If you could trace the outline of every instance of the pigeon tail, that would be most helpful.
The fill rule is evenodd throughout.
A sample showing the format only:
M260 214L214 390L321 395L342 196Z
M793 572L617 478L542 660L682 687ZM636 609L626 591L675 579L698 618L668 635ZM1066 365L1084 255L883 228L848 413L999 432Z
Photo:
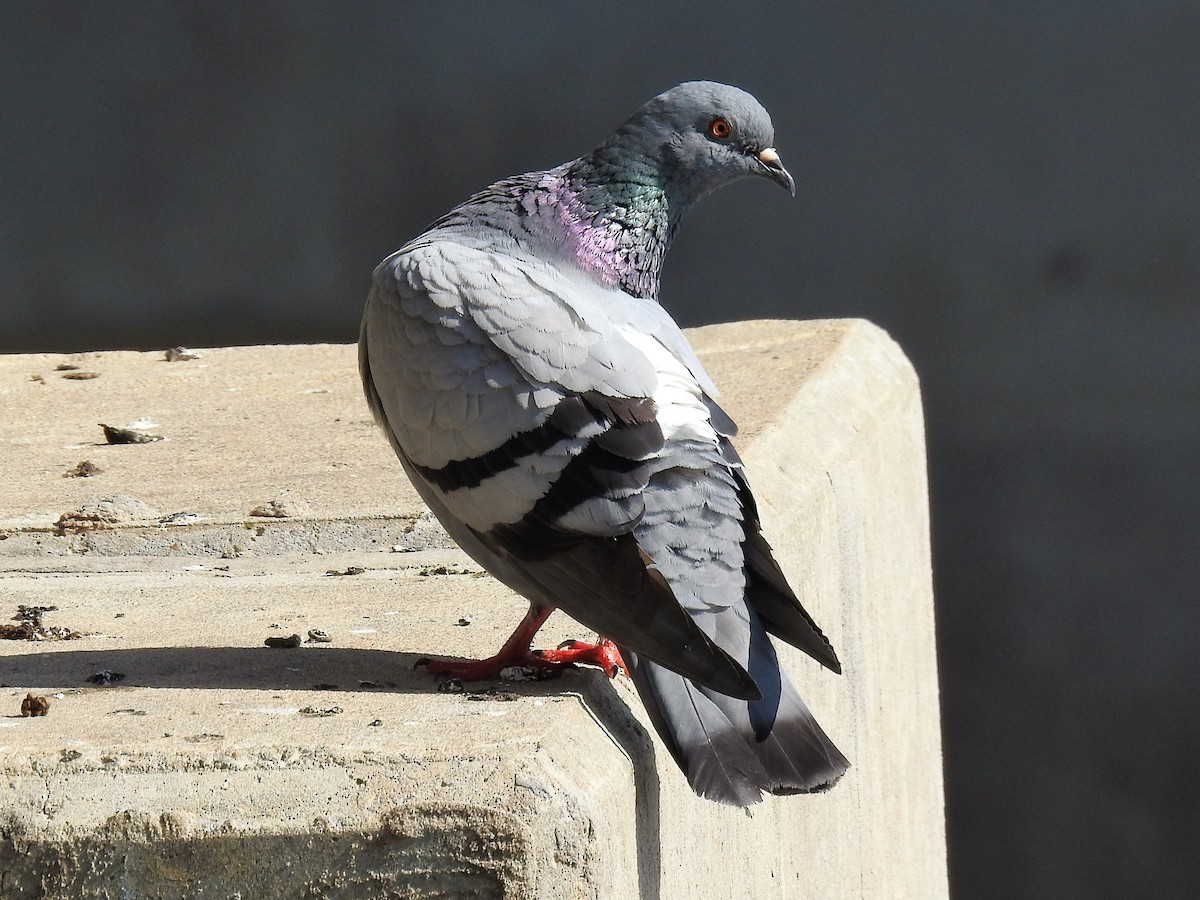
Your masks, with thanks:
M764 697L758 701L744 701L705 689L633 653L624 654L632 678L657 732L682 770L693 790L704 798L744 808L761 801L763 793L782 794L821 792L833 786L849 768L848 760L829 739L780 667L774 648L758 617L751 611L750 671Z

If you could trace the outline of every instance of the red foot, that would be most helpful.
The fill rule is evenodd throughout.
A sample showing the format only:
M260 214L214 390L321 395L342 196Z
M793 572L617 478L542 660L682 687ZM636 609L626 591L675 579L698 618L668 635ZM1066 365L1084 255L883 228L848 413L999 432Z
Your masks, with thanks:
M611 678L615 678L621 671L628 671L618 649L612 641L602 638L594 645L572 640L566 641L555 650L533 651L540 659L550 662L565 665L580 663L597 666Z
M530 649L532 639L553 610L532 606L518 627L497 654L485 660L465 662L438 661L425 659L417 662L433 673L464 681L479 681L496 679L504 669L515 667L530 668L553 676L578 664L598 665L610 678L627 669L615 644L607 639L601 639L594 645L573 641L564 642L558 649L539 651Z

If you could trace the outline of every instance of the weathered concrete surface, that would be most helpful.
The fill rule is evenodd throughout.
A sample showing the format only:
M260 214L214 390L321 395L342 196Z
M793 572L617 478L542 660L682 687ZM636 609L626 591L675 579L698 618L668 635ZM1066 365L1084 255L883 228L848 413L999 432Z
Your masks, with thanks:
M855 766L829 794L768 799L751 816L696 799L655 740L630 684L581 670L555 682L495 685L498 693L446 694L411 664L422 655L490 653L521 614L522 603L468 560L429 522L359 396L352 348L339 345L204 350L199 360L169 363L152 353L0 357L0 624L24 606L56 606L43 621L86 634L72 641L0 641L0 885L0 896L487 897L939 897L947 894L921 410L916 379L897 347L865 322L755 322L696 330L691 336L736 420L768 534L808 606L840 652L846 675L837 679L794 651L783 654L805 697ZM115 495L139 519L96 530L54 529L62 514ZM96 422L121 425L146 416L167 441L107 446ZM325 630L331 642L268 650L263 639ZM296 514L288 518L251 518L250 509L282 496ZM47 717L18 716L27 692L50 696ZM92 380L64 380L55 367L65 361L100 374ZM580 636L573 622L556 616L542 639ZM84 458L103 470L89 479L62 476ZM86 680L105 669L126 677L107 687Z

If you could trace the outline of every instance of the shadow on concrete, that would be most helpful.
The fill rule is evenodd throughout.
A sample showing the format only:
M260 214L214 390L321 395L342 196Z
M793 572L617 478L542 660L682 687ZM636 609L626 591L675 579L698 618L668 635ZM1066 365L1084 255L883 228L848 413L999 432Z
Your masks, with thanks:
M60 842L32 840L0 833L0 897L9 898L142 896L146 897L253 897L257 900L285 900L302 897L349 900L366 897L470 897L479 900L501 900L509 894L504 863L495 859L490 842L450 825L432 829L418 838L384 829L377 833L360 835L351 840L327 831L277 835L241 834L182 838L161 832L157 824L134 821L131 828L117 821L109 831L80 836L64 847Z
M445 682L414 666L423 656L417 653L334 647L324 644L310 644L295 648L240 647L167 647L124 649L78 648L59 644L36 652L0 658L0 687L46 691L81 689L118 692L129 687L173 689L229 690L328 690L374 692L438 693ZM599 725L630 759L634 778L636 843L638 855L638 897L654 900L661 897L661 787L656 766L654 738L636 718L611 681L598 672L579 669L557 678L530 682L483 682L465 685L468 692L496 690L534 698L576 693ZM96 685L88 679L105 672L123 676L108 686Z
M635 840L637 848L638 886L637 897L646 900L660 900L662 857L660 837L662 833L660 802L661 787L655 757L655 740L632 712L611 681L598 672L590 672L587 686L581 695L588 709L631 761L635 788Z
M421 693L438 691L438 680L414 667L419 654L380 650L336 648L325 644L310 644L295 648L238 647L167 647L123 649L66 648L60 643L52 650L0 658L0 685L54 690L90 687L89 678L105 670L125 676L108 688L139 687L185 689L310 690L316 687L332 690L376 690ZM548 682L506 685L511 690L542 686Z

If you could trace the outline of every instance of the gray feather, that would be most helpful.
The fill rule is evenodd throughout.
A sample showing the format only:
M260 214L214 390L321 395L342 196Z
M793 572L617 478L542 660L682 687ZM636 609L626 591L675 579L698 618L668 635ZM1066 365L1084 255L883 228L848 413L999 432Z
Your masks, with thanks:
M835 780L847 766L779 668L768 630L838 671L835 653L791 590L766 543L732 438L737 428L712 399L718 393L684 336L657 301L662 260L684 212L705 194L740 177L757 176L794 188L773 149L771 120L753 97L733 87L694 81L655 97L594 151L559 167L503 179L452 210L376 268L360 334L360 368L368 403L421 496L467 553L537 607L558 607L620 645L656 728L699 794L742 806L758 801L762 793L820 789Z
M749 646L749 670L763 693L762 699L745 702L706 689L636 655L624 657L657 731L683 770L695 792L712 800L745 807L759 801L763 793L782 794L828 790L845 772L850 764L823 731L779 665L776 654L760 623L753 615Z

